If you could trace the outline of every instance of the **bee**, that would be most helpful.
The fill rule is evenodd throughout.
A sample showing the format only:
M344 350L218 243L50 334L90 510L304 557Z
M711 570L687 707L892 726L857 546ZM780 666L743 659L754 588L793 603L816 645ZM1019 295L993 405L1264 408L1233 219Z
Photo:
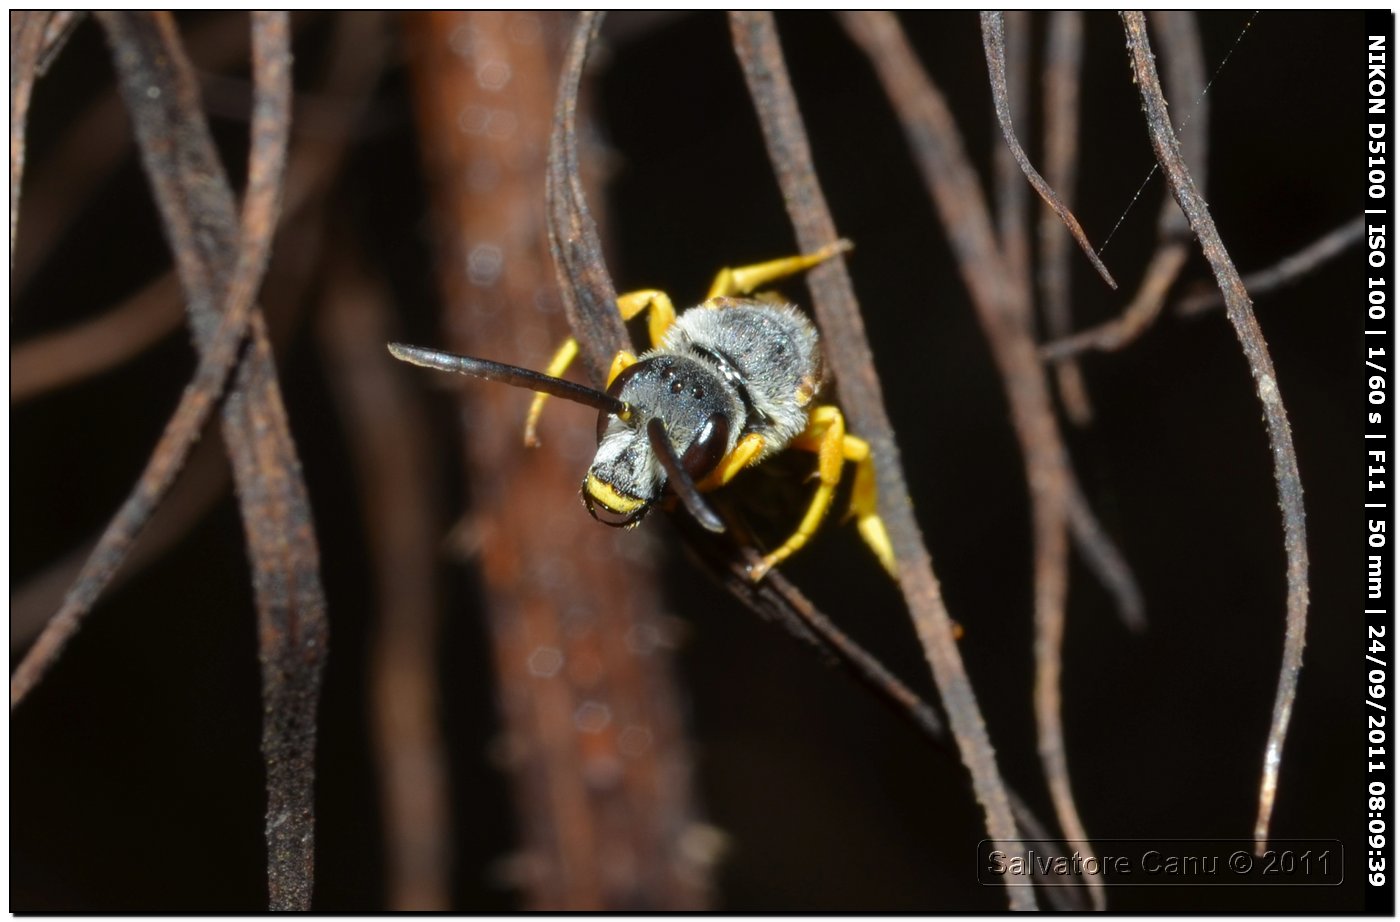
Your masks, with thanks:
M844 239L810 254L719 271L704 302L677 315L670 297L652 288L620 295L617 306L624 321L646 314L651 348L638 357L624 350L614 357L602 392L561 378L578 353L578 342L570 337L556 353L545 372L396 343L387 346L394 357L419 366L459 373L536 391L525 426L526 445L537 445L536 426L548 396L560 397L598 409L597 452L582 481L581 496L587 511L597 520L616 527L635 527L665 495L672 492L703 527L721 533L726 526L702 495L726 484L738 473L792 447L817 454L817 486L805 514L791 535L748 570L755 583L811 540L829 511L846 462L856 466L850 506L860 534L889 572L896 572L893 550L877 511L874 473L869 444L846 431L844 417L836 405L816 403L824 378L818 330L797 308L768 293L752 294L763 285L808 269L851 248Z

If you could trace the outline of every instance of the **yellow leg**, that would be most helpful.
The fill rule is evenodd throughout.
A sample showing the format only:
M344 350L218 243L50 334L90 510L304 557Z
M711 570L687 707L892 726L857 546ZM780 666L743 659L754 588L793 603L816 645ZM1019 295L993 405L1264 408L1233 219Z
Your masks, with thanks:
M617 300L618 311L625 322L631 320L649 308L648 331L652 346L657 346L677 316L672 301L664 292L657 290L640 290L620 295ZM578 354L579 346L576 340L570 336L557 351L545 371L549 376L562 377ZM524 440L528 447L538 447L537 428L548 394L536 393L527 416ZM614 365L608 379L609 385L620 369L615 356Z
M797 274L851 249L851 242L842 239L813 253L735 268L724 268L716 275L705 301L716 298L750 293L759 287L785 277Z
M578 354L580 344L571 336L563 344L556 353L544 372L553 377L561 377ZM526 419L524 440L527 447L537 447L539 443L537 432L538 422L543 410L548 395L540 391L535 394Z
M629 321L650 307L648 318L648 332L651 347L658 346L668 329L675 322L676 314L672 301L666 293L658 290L640 290L618 296L617 302L620 315L624 321Z
M858 531L888 572L896 576L897 569L892 547L882 520L878 516L874 470L868 443L845 432L844 416L835 406L820 406L811 411L808 429L792 441L792 446L818 453L818 487L803 519L792 536L751 570L750 577L757 582L774 566L786 559L803 546L819 528L829 509L845 462L855 463L856 467L851 504L852 514L856 517Z
M749 433L741 438L732 451L721 461L717 467L698 484L698 488L703 491L715 489L728 483L742 470L754 461L761 453L765 444L764 438L757 433Z
M636 358L630 353L624 350L617 353L612 360L606 381L606 386L610 388L613 382L622 371L636 362Z
M810 417L808 429L793 442L794 446L816 451L818 455L818 476L819 484L806 513L794 532L783 544L768 554L750 570L750 577L757 583L774 566L782 562L806 544L819 528L831 505L844 462L843 453L845 434L844 418L835 406L825 406L814 409Z
M847 460L856 461L856 471L853 486L850 511L856 520L858 532L890 575L898 579L898 570L893 548L884 524L878 513L875 473L868 446L864 441L848 435L847 442L858 441L864 450L864 457L852 458L848 453Z

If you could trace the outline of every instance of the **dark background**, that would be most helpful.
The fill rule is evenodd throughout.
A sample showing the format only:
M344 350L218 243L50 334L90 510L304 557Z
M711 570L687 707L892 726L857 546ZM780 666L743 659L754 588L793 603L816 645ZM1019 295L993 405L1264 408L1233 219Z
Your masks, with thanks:
M1066 734L1073 785L1093 837L1248 837L1282 645L1285 582L1281 529L1264 426L1245 362L1223 314L1185 320L1168 314L1129 350L1082 361L1098 419L1087 432L1064 427L1085 492L1133 567L1148 601L1149 631L1131 635L1079 561L1073 563L1064 669ZM11 909L257 910L265 905L258 688L252 606L236 504L225 499L171 552L103 601L50 677L11 719ZM858 244L849 261L916 506L1006 778L1048 817L1033 727L1029 516L1023 469L997 373L918 175L868 66L828 15L784 15L778 21L820 172L840 232ZM975 883L972 857L983 826L963 768L928 748L906 724L779 629L753 618L688 563L664 522L648 523L667 548L665 587L674 613L688 625L681 658L704 815L729 837L717 874L719 907L737 910L996 910L1005 895ZM1293 429L1306 498L1312 588L1308 645L1272 831L1277 838L1339 838L1354 850L1342 888L1116 888L1111 907L1168 910L1361 908L1363 607L1360 248L1320 271L1256 304ZM610 58L595 74L610 162L611 269L620 290L660 284L681 302L698 299L716 268L786 253L795 248L720 15L696 14L616 23ZM1201 17L1210 86L1210 206L1233 258L1244 272L1274 264L1362 209L1363 28L1360 14L1219 14ZM307 331L300 330L278 361L315 511L333 630L318 761L317 908L366 910L383 906L382 853L366 718L367 559L344 437ZM194 364L180 332L120 369L11 409L11 580L17 587L102 527L139 471ZM1159 173L1133 201L1153 163L1116 16L1088 16L1077 217L1098 246L1126 212L1102 256L1124 287L1109 293L1082 260L1075 260L1075 322L1086 327L1119 312L1150 254L1163 183ZM489 664L470 571L446 564L452 606L441 654L458 831L457 906L471 910L512 908L516 897L492 869L515 845L503 782L486 757L494 726ZM432 252L405 70L392 66L334 195L392 285L405 327L432 338L437 309ZM27 287L12 293L12 342L93 316L163 267L167 255L134 151ZM849 528L833 527L784 569L817 603L930 699L933 685L897 595ZM996 132L976 16L909 15L903 21L952 107L984 179ZM30 162L40 162L74 113L112 79L99 29L83 24L33 97ZM215 115L235 182L244 122ZM446 400L432 399L443 428L442 470L451 470L456 432ZM298 32L298 68L315 59L321 25ZM461 488L444 475L444 527L461 511ZM1210 278L1197 253L1174 291ZM1038 122L1021 129L1032 159L1039 160Z

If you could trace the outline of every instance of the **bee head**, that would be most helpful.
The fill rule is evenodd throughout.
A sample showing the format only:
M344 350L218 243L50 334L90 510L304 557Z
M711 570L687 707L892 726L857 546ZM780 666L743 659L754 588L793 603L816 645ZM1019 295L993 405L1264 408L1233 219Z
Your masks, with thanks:
M715 533L726 527L701 496L695 484L711 472L737 442L740 432L729 421L747 419L741 397L709 368L691 358L668 354L645 357L619 374L606 393L522 367L391 342L389 352L402 361L432 369L469 375L570 400L599 410L598 451L582 486L585 505L595 518L613 526L630 526L639 522L669 483L701 525Z
M627 415L602 410L598 419L598 450L581 487L584 504L596 519L612 526L631 527L641 520L671 482L687 501L695 483L703 480L735 446L741 433L730 421L746 419L742 402L717 374L703 363L685 356L666 354L642 359L620 372L606 393L628 407ZM688 480L686 488L673 481Z

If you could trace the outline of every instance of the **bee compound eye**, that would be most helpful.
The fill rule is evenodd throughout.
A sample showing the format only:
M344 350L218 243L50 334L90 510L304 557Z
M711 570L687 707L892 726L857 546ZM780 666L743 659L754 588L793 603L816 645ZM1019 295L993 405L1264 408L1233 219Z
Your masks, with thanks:
M693 480L699 481L711 472L725 456L728 442L729 428L728 418L722 413L717 412L710 415L680 459L682 467Z
M606 392L609 396L620 399L623 388L630 379L642 371L651 362L643 361L629 365L619 372L607 388Z
M628 381L639 373L648 362L637 362L621 370L606 390L607 395L614 398L621 399L621 393ZM596 430L597 443L601 443L610 421L616 415L605 410L599 413Z

